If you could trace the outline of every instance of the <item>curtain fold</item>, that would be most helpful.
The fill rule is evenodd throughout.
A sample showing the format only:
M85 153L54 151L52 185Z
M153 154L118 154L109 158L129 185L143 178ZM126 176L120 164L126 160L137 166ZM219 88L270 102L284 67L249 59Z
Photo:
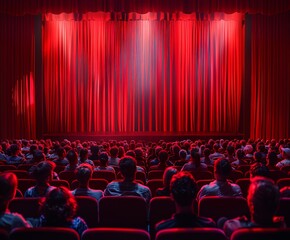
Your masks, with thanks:
M273 16L252 15L252 19L251 45L252 53L251 59L252 65L252 70L251 83L252 83L250 112L251 115L250 130L252 138L284 138L290 136L290 124L289 120L290 116L290 82L289 78L290 74L290 50L289 46L290 38L290 13Z
M201 21L193 20L158 21L149 19L137 21L108 21L105 15L103 19L74 21L67 15L63 21L57 16L46 16L46 20L43 26L43 54L46 120L47 124L46 133L60 133L73 132L77 133L108 132L119 132L126 133L135 132L224 132L238 133L240 113L241 95L241 89L243 78L244 52L244 28L241 15L235 13L235 20L205 20ZM83 19L91 19L88 15Z
M27 16L17 17L6 15L0 15L0 84L1 121L0 136L8 138L20 138L24 137L29 138L36 138L36 132L35 91L35 79L34 58L35 60L34 45L35 41L34 34L34 16Z

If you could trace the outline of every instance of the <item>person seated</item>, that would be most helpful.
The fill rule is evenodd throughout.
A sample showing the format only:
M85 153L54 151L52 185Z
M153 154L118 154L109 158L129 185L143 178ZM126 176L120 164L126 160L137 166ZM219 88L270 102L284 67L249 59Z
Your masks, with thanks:
M99 156L100 166L98 166L93 170L97 171L101 171L103 170L115 172L115 171L114 167L110 166L108 166L108 162L109 158L108 154L105 152L101 152Z
M230 162L226 159L225 158L221 158L214 161L214 175L216 180L215 180L210 183L203 186L200 190L197 195L197 199L198 201L202 198L206 196L230 196L243 197L242 192L240 186L236 184L229 182L227 179L231 173L232 169Z
M18 166L20 164L25 163L25 159L22 155L21 157L20 150L20 146L19 148L18 144L13 144L9 147L8 152L10 153L8 157L7 156L7 161L6 163L10 165L14 165Z
M169 155L167 151L165 150L161 150L158 155L159 161L160 162L156 165L151 166L149 169L150 171L153 170L165 170L167 167L172 165L172 164L168 159Z
M92 145L90 148L91 155L87 158L93 161L99 160L99 153L100 149L98 145Z
M282 160L276 164L277 167L281 169L282 167L286 166L290 166L290 148L281 148L281 152L282 158L284 160Z
M75 171L78 165L78 155L76 151L74 150L69 150L66 156L66 157L69 162L69 164L65 166L64 172L65 171Z
M58 157L52 161L57 165L64 166L65 166L69 164L69 162L66 158L66 151L63 147L59 147L57 150L57 155Z
M207 165L208 166L213 166L214 164L214 160L210 159L210 157L209 157L211 153L209 148L204 148L203 153L203 157L201 159L201 163L203 163Z
M18 183L18 182L17 178L15 174L10 172L5 172L0 174L0 228L2 228L9 232L13 229L19 227L31 227L29 223L23 218L23 216L17 213L11 213L8 208L10 202L15 196Z
M226 154L226 159L228 159L230 163L232 163L236 161L238 159L233 155L235 154L235 150L234 146L230 145L228 147L227 145ZM241 151L243 152L242 149Z
M242 149L238 149L236 152L236 157L237 159L235 161L231 162L231 166L232 164L233 168L237 168L239 166L244 165L248 165L248 163L245 159L245 154L243 150Z
M86 163L82 163L84 164L79 165L76 170L76 178L79 183L79 185L75 190L71 191L74 196L90 196L96 199L96 200L100 200L103 196L103 191L99 190L91 189L89 186L89 182L92 177L93 169L91 165Z
M267 166L259 162L252 164L249 171L250 175L249 177L252 179L253 178L257 176L261 176L266 178L270 178L270 172Z
M286 227L285 222L280 218L274 216L277 210L279 204L280 196L279 190L272 180L267 178L261 177L254 177L251 181L248 192L247 200L250 212L250 219L244 216L229 220L224 219L218 220L224 222L221 226L226 234L229 238L235 230L242 228L258 227L263 228L273 228Z
M182 149L179 151L179 160L176 160L174 164L174 166L182 166L188 162L187 159L187 154L186 150Z
M93 168L95 167L94 162L92 160L88 159L89 153L88 154L88 149L84 148L82 148L81 150L80 148L79 155L79 162L78 162L79 164L86 163L90 164Z
M25 191L24 196L25 197L43 197L55 187L49 184L52 179L53 179L53 175L55 166L55 163L51 161L42 161L36 165L32 166L29 171L31 175L35 180L36 178L36 185L29 188Z
M183 166L181 170L182 171L196 172L201 171L206 171L207 169L207 165L205 163L201 163L200 158L200 154L199 154L197 149L196 148L192 148L190 152L191 157L189 162L184 165Z
M83 219L79 217L75 217L77 208L77 203L74 196L71 193L66 187L57 187L52 190L42 199L41 204L40 210L41 216L38 218L28 218L27 221L29 221L33 227L61 227L70 228L76 230L80 236L88 227L86 223Z
M143 197L146 201L148 204L150 200L152 195L150 190L148 187L136 182L135 183L136 168L136 164L137 164L135 159L129 156L126 156L120 159L119 166L120 172L123 178L123 180L119 181L113 181L108 184L104 192L104 196L114 196L133 195Z
M108 163L109 166L118 166L120 161L120 158L118 158L119 150L120 149L116 146L115 146L111 147L111 148L109 152L110 152L110 155Z
M267 162L266 166L267 166L269 170L280 170L276 165L278 161L278 158L276 153L272 151L273 152L270 152L268 153L266 158Z
M219 152L220 147L218 143L214 143L213 147L214 153L210 154L209 157L210 159L214 161L219 158L224 158L225 156L225 155Z
M174 215L169 219L164 220L156 224L155 228L156 232L157 232L163 229L174 228L181 228L216 227L216 223L210 218L201 217L196 215L194 212L193 206L197 191L197 186L195 181L192 175L188 172L179 172L173 176L170 185L170 190L171 196L175 203L176 211Z
M177 173L179 171L176 168L172 167L167 167L163 174L163 188L158 188L156 191L156 196L170 196L170 183L173 176L173 175Z
M136 155L135 151L131 150L128 150L125 154L125 156L130 156L134 158L135 159L136 159ZM138 166L137 164L136 169L137 167L137 172L142 172L146 173L145 168L145 166ZM138 165L138 162L137 163Z

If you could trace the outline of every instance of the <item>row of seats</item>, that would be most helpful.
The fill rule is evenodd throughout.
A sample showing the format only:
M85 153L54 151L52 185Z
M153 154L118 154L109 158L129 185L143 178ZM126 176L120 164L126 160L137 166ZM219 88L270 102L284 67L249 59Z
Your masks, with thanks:
M128 227L133 228L148 229L148 224L152 231L156 223L162 220L170 218L175 212L175 205L173 201L170 197L156 197L152 198L148 206L144 199L136 196L126 196L120 197L108 196L101 198L99 202L93 198L85 196L77 196L76 198L78 205L77 215L83 218L87 223L89 227ZM244 215L249 217L249 211L246 199L241 197L205 197L195 204L195 210L198 215L212 218L216 221L221 217L233 218ZM39 216L39 198L14 198L9 205L10 212L17 212L21 214L26 218ZM289 223L290 215L290 198L281 198L280 207L277 215L284 216L286 223Z
M97 228L87 229L80 237L74 230L67 228L53 228L43 227L39 228L18 228L13 230L10 234L0 229L0 240L40 240L38 239L46 240L56 240L101 240L150 240L152 239L147 231L138 229L126 228ZM191 239L198 240L228 240L223 231L217 228L173 228L159 231L154 240L187 240ZM285 229L269 228L245 228L236 230L231 236L230 240L274 240L286 240L290 239L290 228Z

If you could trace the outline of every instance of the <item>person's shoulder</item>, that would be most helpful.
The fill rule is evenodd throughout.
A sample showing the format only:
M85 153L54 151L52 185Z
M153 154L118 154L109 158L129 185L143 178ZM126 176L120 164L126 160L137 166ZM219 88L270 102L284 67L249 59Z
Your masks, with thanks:
M197 219L199 223L200 226L205 227L216 227L216 222L211 218L209 218L200 216L198 217L197 218Z
M155 225L155 229L156 231L157 232L161 230L171 228L175 226L175 224L176 224L174 219L172 218L168 219L166 219L159 222Z

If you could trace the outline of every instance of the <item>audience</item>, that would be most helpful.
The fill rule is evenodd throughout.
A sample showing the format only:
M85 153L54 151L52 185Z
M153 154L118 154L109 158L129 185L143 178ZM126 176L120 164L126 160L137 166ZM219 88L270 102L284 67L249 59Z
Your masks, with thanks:
M95 190L90 188L89 186L89 182L92 177L93 169L91 165L87 163L83 163L78 166L76 170L76 178L79 183L79 185L75 190L71 191L74 196L90 196L96 199L96 200L100 200L103 196L103 191L99 190Z
M251 182L248 193L247 200L250 212L250 219L247 219L245 216L234 219L228 220L223 224L223 228L226 235L230 237L233 232L237 229L241 228L258 227L273 228L282 227L286 227L284 221L281 221L281 218L275 218L274 216L278 207L280 196L279 190L272 180L266 178L260 177L256 177L251 180Z
M215 160L214 167L214 172L215 178L216 180L208 184L203 186L200 190L197 195L197 200L199 201L202 197L209 196L233 196L242 197L242 193L241 189L238 184L231 183L231 182L227 180L232 170L231 164L228 160L224 158L219 158L221 159Z
M11 213L8 208L10 202L15 196L18 183L17 176L13 173L7 172L5 172L0 174L0 228L2 228L9 232L15 228L20 227L31 227L29 223L19 214L17 213Z
M175 168L173 167L169 167L164 171L163 178L163 188L158 188L156 191L156 196L170 196L170 184L172 177L179 171Z
M282 167L286 166L290 166L290 148L281 148L281 152L282 158L284 160L282 160L276 164L277 167L281 169Z
M194 213L193 205L196 195L197 190L197 186L195 181L191 174L187 172L180 172L175 174L172 179L170 185L170 189L171 195L175 203L176 208L176 212L172 218L162 221L156 224L156 232L157 232L163 229L174 228L185 228L208 227L216 227L215 223L212 219L198 216Z
M201 163L200 159L200 155L197 150L196 148L192 148L190 152L191 157L189 162L183 165L181 171L187 171L192 172L203 171L207 170L207 165L205 163Z
M148 204L151 198L151 192L149 188L139 183L135 182L136 168L136 160L133 158L129 156L125 156L120 160L119 165L120 172L123 176L123 180L119 181L114 181L108 184L104 192L105 197L106 196L116 196L133 195L143 197L146 201Z
M99 171L103 170L115 172L115 171L114 167L110 166L108 166L108 162L109 158L108 154L106 152L102 152L99 156L100 165L98 166L93 170L98 171Z
M28 188L24 194L24 197L43 197L55 187L49 184L53 177L54 167L55 169L55 163L51 161L44 161L35 165L30 168L30 173L33 178L36 179L36 185L32 187Z
M77 208L77 203L74 197L67 188L63 187L57 187L52 190L42 199L40 211L42 215L38 218L29 218L27 219L33 227L64 227L71 228L77 231L80 237L84 231L88 228L87 225L83 219L79 217L75 217Z

